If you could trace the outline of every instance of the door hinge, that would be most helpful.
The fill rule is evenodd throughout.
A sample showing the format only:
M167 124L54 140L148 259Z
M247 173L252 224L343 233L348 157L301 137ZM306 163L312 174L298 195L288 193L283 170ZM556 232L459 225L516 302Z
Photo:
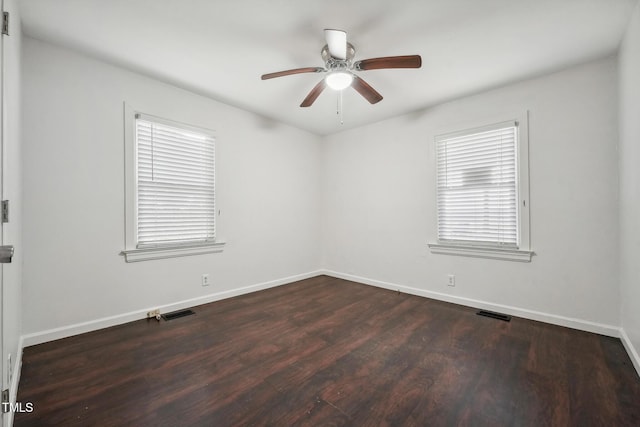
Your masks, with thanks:
M9 35L9 12L3 12L2 32L3 35Z
M9 412L9 389L4 389L6 390L2 390L1 407L2 405L2 413L6 413Z
M1 223L8 223L9 221L9 201L4 199L1 203Z

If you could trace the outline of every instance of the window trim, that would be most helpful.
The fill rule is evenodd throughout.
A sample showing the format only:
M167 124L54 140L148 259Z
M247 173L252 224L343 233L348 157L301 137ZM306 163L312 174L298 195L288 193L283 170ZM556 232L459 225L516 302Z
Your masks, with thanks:
M480 131L485 128L506 122L516 122L518 126L518 142L516 148L517 170L518 218L518 236L519 244L517 248L501 247L463 242L458 243L438 240L437 203L435 205L436 231L436 238L434 242L429 242L428 246L432 254L440 254L526 262L530 262L532 257L535 253L531 250L530 237L529 165L528 116L528 110L513 114L504 114L497 117L450 127L438 133L433 137L434 179L434 194L437 200L437 141L444 136L451 136L457 134L462 134L472 131Z
M137 114L156 120L160 123L178 125L187 129L201 130L205 128L165 119L157 115L144 112L134 108L125 102L124 107L125 183L125 249L120 252L127 263L157 259L162 259L212 253L219 253L224 250L225 242L218 239L212 242L197 244L187 244L183 243L169 244L139 248L137 246L136 227L137 223L136 178L137 163L136 159L135 118Z

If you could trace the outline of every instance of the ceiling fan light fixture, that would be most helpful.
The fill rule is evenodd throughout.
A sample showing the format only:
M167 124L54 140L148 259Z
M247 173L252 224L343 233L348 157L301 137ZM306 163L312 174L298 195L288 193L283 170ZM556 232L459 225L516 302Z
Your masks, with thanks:
M299 106L303 108L310 107L324 90L328 87L333 90L340 92L339 103L342 103L341 91L351 86L357 92L371 104L376 104L383 99L382 95L357 75L360 71L400 68L420 68L422 64L420 55L391 56L365 59L354 62L355 49L353 45L346 41L346 32L341 30L325 29L326 44L320 53L326 67L306 67L286 70L262 75L260 79L264 80L297 74L310 73L326 73L323 79L314 86Z
M342 90L348 87L352 84L353 79L353 75L349 72L345 71L335 71L328 74L325 79L326 84L332 89L338 91Z

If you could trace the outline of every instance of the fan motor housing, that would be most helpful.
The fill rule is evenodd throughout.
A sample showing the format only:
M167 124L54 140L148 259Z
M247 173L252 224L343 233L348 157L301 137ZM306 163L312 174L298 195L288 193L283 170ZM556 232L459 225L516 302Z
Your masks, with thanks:
M351 62L355 55L355 49L352 44L347 42L346 56L346 60L339 59L332 57L329 51L328 45L324 46L321 51L321 55L324 62L328 71L336 70L351 69Z

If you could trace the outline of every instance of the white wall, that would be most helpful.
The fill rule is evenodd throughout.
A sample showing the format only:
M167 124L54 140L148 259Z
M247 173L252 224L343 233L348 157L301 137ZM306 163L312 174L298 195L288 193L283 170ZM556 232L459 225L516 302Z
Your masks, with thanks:
M24 127L24 334L30 334L113 316L305 274L315 270L319 263L319 138L306 132L282 125L157 81L30 38L25 38L23 56L24 116L28 118ZM221 212L217 228L219 236L228 242L224 253L126 264L119 252L124 248L124 161L123 100L139 110L215 130L217 137L217 205ZM200 276L209 272L212 283L211 287L201 287Z
M22 179L21 108L21 44L22 40L19 9L17 0L4 0L4 10L10 13L10 36L3 36L4 82L4 138L2 194L4 200L10 200L10 222L3 225L3 244L14 245L15 253L11 264L3 264L3 293L2 308L4 341L3 367L11 354L13 378L8 378L6 370L2 373L5 385L9 385L11 389L11 398L14 402L17 389L17 377L20 365L20 343L22 312L22 266L24 249L22 238Z
M620 88L619 92L620 106L620 146L619 157L620 179L620 266L622 327L628 337L632 347L631 353L635 353L636 368L640 374L640 306L640 268L638 264L640 257L640 108L640 4L636 7L632 16L620 50Z
M532 317L613 334L620 323L617 152L617 58L606 59L321 139L307 133L54 46L28 38L24 42L24 115L29 118L24 127L24 252L24 334L30 334L223 292L312 272L321 267L360 280L396 286L463 303L483 302ZM219 235L228 241L225 253L128 264L118 255L124 244L123 100L141 110L217 130ZM439 132L503 113L529 110L531 182L531 242L536 255L530 264L430 254L426 244L436 238L433 136ZM200 287L200 274L211 273L212 288ZM456 274L456 288L446 287L446 274Z
M609 58L542 77L508 86L328 137L323 158L324 190L323 210L324 267L357 280L367 279L388 286L463 303L487 302L513 312L557 323L582 327L616 335L619 322L617 184L617 75L616 58ZM531 243L536 254L531 263L522 263L430 254L426 243L436 241L434 134L486 118L490 124L501 112L529 110ZM456 274L456 287L447 287L447 274Z

